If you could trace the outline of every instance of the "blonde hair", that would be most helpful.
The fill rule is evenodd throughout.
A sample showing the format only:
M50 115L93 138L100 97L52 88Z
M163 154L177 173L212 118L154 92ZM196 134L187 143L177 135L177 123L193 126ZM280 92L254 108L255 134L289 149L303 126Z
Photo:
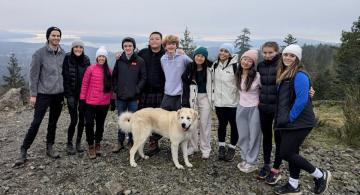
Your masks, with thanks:
M304 66L300 63L300 61L296 56L296 60L295 63L287 67L283 64L283 60L280 60L278 65L276 79L276 83L279 84L284 80L293 78L298 70L302 70L305 71L305 70Z
M167 44L174 43L176 44L176 47L179 47L179 42L180 42L178 37L174 35L169 35L165 36L165 37L163 41L163 46L165 47Z

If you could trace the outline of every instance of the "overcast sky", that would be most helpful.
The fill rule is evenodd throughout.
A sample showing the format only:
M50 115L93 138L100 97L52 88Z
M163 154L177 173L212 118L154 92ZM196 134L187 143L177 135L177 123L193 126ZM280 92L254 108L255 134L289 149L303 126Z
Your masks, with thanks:
M360 0L274 0L270 1L262 0L145 0L133 0L129 1L119 0L56 0L0 0L0 29L5 30L42 33L50 26L54 25L60 27L64 34L109 36L110 35L146 35L155 30L160 31L164 34L174 33L180 35L187 25L195 39L222 40L231 39L240 34L244 26L251 30L251 38L258 39L283 38L286 34L290 33L297 37L315 39L324 41L339 42L341 30L349 30L352 24L360 15Z

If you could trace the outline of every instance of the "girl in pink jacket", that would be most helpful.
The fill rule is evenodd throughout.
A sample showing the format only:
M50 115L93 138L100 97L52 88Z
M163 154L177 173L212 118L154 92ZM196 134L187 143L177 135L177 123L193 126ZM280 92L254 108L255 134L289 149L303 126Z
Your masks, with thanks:
M100 143L102 139L104 130L104 124L109 107L112 95L111 82L111 76L112 72L107 63L107 59L108 53L104 47L100 47L96 53L96 63L88 67L84 75L81 89L80 100L84 100L86 103L85 119L86 121L86 138L89 146L88 153L90 159L95 159L97 155L101 155L100 148ZM94 120L96 120L96 130L94 133Z

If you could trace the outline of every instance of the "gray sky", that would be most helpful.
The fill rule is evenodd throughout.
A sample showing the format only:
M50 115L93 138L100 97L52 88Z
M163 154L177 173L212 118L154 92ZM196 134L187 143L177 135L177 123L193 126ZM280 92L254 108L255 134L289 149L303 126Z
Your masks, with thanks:
M81 1L75 0L0 0L0 29L5 30L44 33L47 27L54 25L60 27L64 34L87 35L147 35L152 31L157 30L165 34L173 33L181 35L187 25L195 39L219 40L234 39L245 26L251 30L251 38L258 39L281 38L290 33L297 37L315 39L324 41L339 42L341 30L349 30L352 24L360 15L360 0L300 0L296 1L286 0L274 0L270 1L260 0L218 0L214 1L208 0L133 0L129 1L119 0L86 0Z

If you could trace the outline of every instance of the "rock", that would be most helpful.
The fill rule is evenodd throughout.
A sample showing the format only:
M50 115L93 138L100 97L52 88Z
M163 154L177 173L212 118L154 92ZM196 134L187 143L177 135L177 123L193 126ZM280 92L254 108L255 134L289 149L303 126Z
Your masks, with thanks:
M15 109L17 106L22 105L23 105L23 102L21 92L22 89L20 88L12 88L2 96L0 98L0 110L6 110L6 111L10 109L11 108Z
M4 188L4 192L8 192L10 189L11 188L7 186Z
M43 176L41 180L39 181L42 183L46 183L50 181L50 180L47 176Z
M33 170L35 169L35 166L30 166L30 169Z
M130 190L127 190L123 191L123 193L124 195L128 195L131 194L132 191Z

